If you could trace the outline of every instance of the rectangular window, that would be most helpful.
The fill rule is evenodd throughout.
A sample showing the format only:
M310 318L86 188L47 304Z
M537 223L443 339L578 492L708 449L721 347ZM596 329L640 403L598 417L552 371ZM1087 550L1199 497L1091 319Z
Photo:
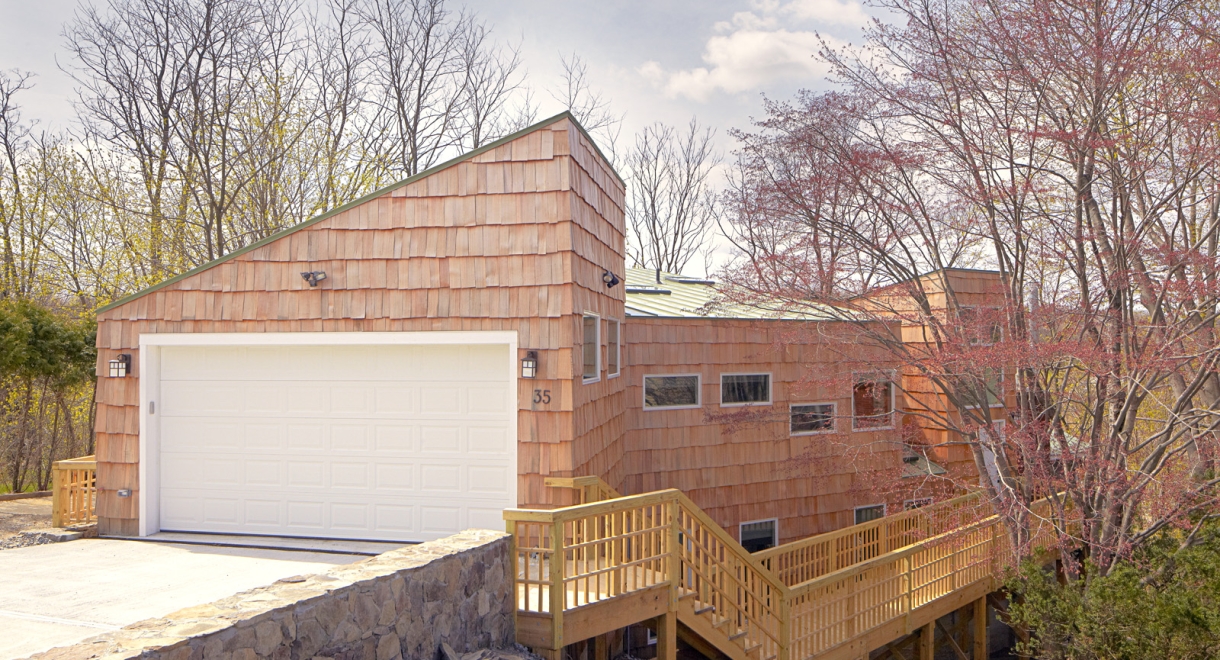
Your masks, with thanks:
M853 389L853 429L858 430L868 430L892 427L894 390L891 380L875 377L866 380L858 379Z
M608 377L618 376L620 373L620 341L619 337L620 329L620 322L616 320L607 320L607 371Z
M886 505L882 504L877 505L873 505L854 508L855 524L861 524L879 519L885 516Z
M742 546L751 553L758 552L778 545L777 531L778 523L777 519L766 520L741 523L739 527L739 539Z
M583 362L582 377L585 382L592 382L598 380L600 376L600 336L599 317L592 314L584 314L583 319Z
M698 407L700 403L700 377L696 374L689 375L661 375L644 377L644 408L681 408Z
M721 379L721 405L728 405L770 404L770 374L722 374Z
M929 497L919 498L904 500L904 510L910 510L920 508L931 505L933 502L933 498Z
M823 403L821 404L795 404L790 407L790 434L795 435L821 433L835 431L835 403Z
M969 344L973 346L984 346L996 344L1002 340L1003 332L1003 321L1001 317L1001 310L993 308L962 307L958 308L958 322Z
M985 400L988 407L1003 407L1003 372L992 368L986 367L982 369L981 379L970 375L965 376L967 383L964 394L966 399L965 408L977 408Z

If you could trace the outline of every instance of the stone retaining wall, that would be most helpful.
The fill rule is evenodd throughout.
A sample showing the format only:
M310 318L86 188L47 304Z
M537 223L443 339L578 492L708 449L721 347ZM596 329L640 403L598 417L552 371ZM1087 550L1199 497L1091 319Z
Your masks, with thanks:
M320 656L337 660L416 658L434 660L445 643L460 653L484 648L510 646L515 640L507 534L483 530L469 530L442 540L409 546L354 564L337 566L321 574L291 578L205 605L184 609L162 618L150 619L81 643L32 656L39 659L140 658L172 660L254 660L260 658L303 660Z

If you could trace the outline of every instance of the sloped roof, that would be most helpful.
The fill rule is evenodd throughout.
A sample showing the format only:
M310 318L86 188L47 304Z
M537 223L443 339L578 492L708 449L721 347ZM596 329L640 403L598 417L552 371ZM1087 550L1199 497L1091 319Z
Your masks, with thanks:
M843 314L834 314L828 310L822 314L816 313L816 308L807 308L801 312L793 312L777 302L775 306L761 305L719 304L709 307L710 303L716 302L719 295L715 281L700 278L688 277L649 269L629 268L626 274L626 316L632 317L755 319L792 320L840 320Z
M390 184L343 205L307 220L279 231L265 238L245 246L216 259L112 302L96 310L95 314L100 314L178 282L184 279L271 243L303 229L384 195L398 188L418 181L515 140L566 118L576 127L597 153L612 174L625 186L625 182L588 133L570 111L564 111L507 136L432 167L407 178Z

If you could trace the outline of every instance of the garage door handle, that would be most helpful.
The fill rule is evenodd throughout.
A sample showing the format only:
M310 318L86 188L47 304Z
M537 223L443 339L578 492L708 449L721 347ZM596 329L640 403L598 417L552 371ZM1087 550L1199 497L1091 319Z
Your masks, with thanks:
M149 414L155 414L155 402L153 401L149 401Z

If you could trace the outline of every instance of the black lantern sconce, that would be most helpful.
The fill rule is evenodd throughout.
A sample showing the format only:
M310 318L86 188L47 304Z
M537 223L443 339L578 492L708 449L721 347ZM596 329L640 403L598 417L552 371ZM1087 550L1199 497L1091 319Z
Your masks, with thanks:
M326 273L322 271L313 271L309 272L302 272L301 275L304 280L308 283L310 287L316 287L318 283L326 279L327 277Z
M538 352L531 349L521 361L521 378L532 379L536 377L538 365Z
M109 376L113 378L123 378L127 376L130 371L131 358L130 354L119 354L116 359L109 360Z
M620 283L620 279L616 275L611 272L607 270L603 274L602 279L605 284L607 288L612 288Z

